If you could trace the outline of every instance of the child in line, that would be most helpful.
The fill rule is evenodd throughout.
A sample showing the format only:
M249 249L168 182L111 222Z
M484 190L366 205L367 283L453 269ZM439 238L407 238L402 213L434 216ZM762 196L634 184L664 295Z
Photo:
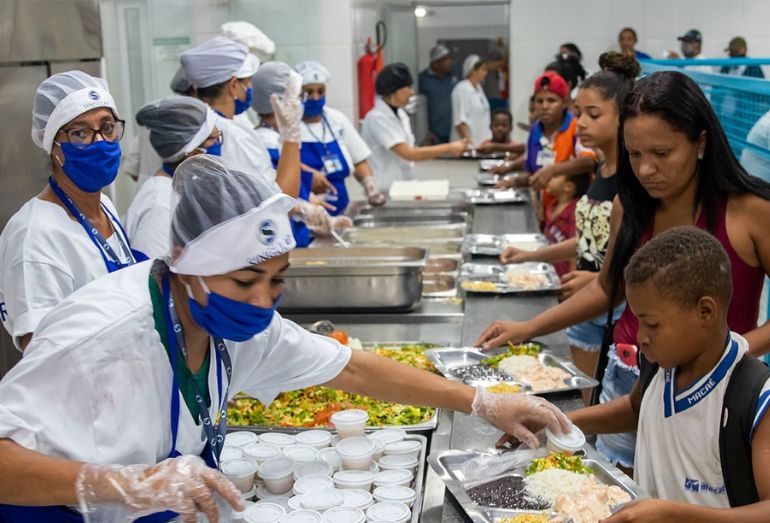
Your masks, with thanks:
M525 151L526 145L511 138L511 134L513 127L513 115L506 109L496 109L492 114L490 128L492 132L492 138L483 142L477 149L478 153L487 154L497 152L503 152L515 156L521 155Z
M575 211L578 200L585 194L591 182L591 174L585 174L571 175L559 174L549 180L546 190L555 200L555 204L545 210L545 224L543 232L550 244L557 244L575 237L576 231ZM555 262L554 266L559 277L575 270L576 266L575 256L569 259Z

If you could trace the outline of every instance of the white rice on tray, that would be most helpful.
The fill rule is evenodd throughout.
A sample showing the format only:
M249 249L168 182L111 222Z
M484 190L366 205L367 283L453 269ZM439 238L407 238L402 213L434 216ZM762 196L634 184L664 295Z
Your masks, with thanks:
M580 491L587 482L587 475L577 473L555 468L551 468L530 475L524 478L524 482L526 491L526 496L530 501L535 502L539 500L552 504L560 497L565 496L571 496Z
M501 360L498 365L498 368L510 376L516 377L527 371L529 368L540 364L537 358L527 355L514 355Z

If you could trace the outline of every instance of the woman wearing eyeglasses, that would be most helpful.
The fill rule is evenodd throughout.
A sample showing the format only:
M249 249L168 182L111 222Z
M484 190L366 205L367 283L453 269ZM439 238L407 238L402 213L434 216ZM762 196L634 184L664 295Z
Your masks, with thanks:
M126 216L126 227L134 247L152 258L161 258L169 253L170 246L169 228L176 200L172 186L172 181L176 168L187 158L200 154L220 156L224 139L222 131L216 126L217 117L213 110L200 100L185 95L163 99L143 106L136 114L137 123L149 131L149 142L162 161L162 168L141 185L128 208Z
M34 101L31 133L33 141L49 155L52 173L45 188L11 217L0 237L0 318L20 351L28 344L36 327L45 314L71 293L95 279L145 259L141 253L132 251L128 238L119 221L113 202L99 191L112 183L118 172L121 155L120 142L124 129L124 121L119 119L115 103L104 81L79 71L71 71L51 76L38 87Z

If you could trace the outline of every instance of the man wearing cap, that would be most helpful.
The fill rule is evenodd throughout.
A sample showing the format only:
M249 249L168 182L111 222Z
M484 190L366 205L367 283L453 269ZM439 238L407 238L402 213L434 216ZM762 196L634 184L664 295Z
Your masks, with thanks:
M428 103L429 132L427 142L431 144L436 143L445 143L449 141L452 124L452 116L451 93L459 79L452 74L454 63L448 48L442 44L438 44L430 51L430 66L421 72L418 78L419 86L419 92L427 97Z
M670 50L665 53L668 58L675 59L681 58L690 59L705 59L706 57L702 52L702 35L700 31L696 29L691 29L683 35L678 37L682 56L675 52ZM710 73L715 72L710 66L688 66L686 70Z
M722 66L719 73L738 76L742 76L760 78L765 78L764 74L760 66L756 65L737 65L733 66ZM730 58L747 58L747 45L746 40L742 37L735 37L730 40L727 48L724 49Z
M482 85L487 75L487 71L484 60L477 55L473 54L465 58L463 65L463 80L456 85L452 92L452 129L451 136L452 140L466 139L472 147L478 147L484 142L492 138L490 126L491 120L491 112L490 105Z

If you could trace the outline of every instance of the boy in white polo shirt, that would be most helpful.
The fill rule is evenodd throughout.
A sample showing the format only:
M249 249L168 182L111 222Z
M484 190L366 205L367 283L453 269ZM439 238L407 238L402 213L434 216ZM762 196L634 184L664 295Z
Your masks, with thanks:
M770 371L760 362L747 354L748 346L744 338L728 329L726 318L732 292L730 261L726 252L712 235L693 227L677 227L657 236L637 251L625 269L626 295L630 308L639 319L638 347L642 355L641 376L631 394L604 404L576 411L569 417L588 433L626 432L637 428L635 480L655 499L632 503L608 519L605 523L668 521L770 521L770 422L764 415L770 403Z

